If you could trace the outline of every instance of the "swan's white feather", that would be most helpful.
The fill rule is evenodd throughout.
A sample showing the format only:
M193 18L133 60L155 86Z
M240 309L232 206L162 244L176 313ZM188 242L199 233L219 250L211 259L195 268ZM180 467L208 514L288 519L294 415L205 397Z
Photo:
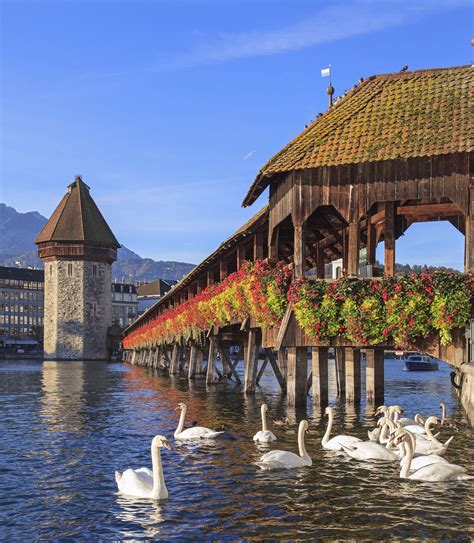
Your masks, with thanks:
M116 480L119 490L121 493L130 495L148 497L153 488L153 479L152 472L147 468L141 468L137 470L128 469L121 474L116 471Z
M306 460L298 455L289 451L275 450L264 454L256 464L262 469L268 470L271 469L291 469L313 465L311 459Z
M404 429L411 432L413 434L425 434L425 428L422 426L415 423L416 424L409 424L404 426Z
M397 459L396 455L381 444L370 442L360 442L358 443L354 443L350 446L343 445L342 447L347 454L356 460L365 461L377 460L382 461L393 461Z
M179 434L175 434L175 439L182 440L188 440L205 438L209 439L213 439L219 435L224 433L224 431L215 431L205 427L195 426L182 431Z
M354 444L362 441L361 439L353 436L337 435L327 441L323 446L325 448L331 450L338 451L342 450L344 446L348 447Z
M441 456L437 455L423 455L412 459L411 466L411 470L414 471L426 466L437 463L447 464L449 463L446 459ZM405 456L400 462L401 466L405 460Z
M253 439L254 441L263 442L267 443L272 441L276 441L276 437L271 431L267 430L260 430L254 435Z
M409 479L433 482L470 479L473 477L466 474L465 468L452 464L435 463L423 467L410 474L408 477Z

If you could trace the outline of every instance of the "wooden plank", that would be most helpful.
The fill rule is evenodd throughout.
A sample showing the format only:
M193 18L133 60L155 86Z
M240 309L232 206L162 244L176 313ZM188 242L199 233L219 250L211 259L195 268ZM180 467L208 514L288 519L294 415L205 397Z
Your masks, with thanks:
M346 386L346 392L345 396L348 403L359 403L361 398L361 382L360 359L360 350L351 348L345 348L345 364Z
M393 202L385 202L385 209L384 236L385 252L384 262L385 266L385 275L391 276L395 276L395 207Z
M215 382L217 374L216 362L218 346L217 338L211 338L209 344L209 350L207 367L206 380L206 384L212 384Z
M279 349L277 352L278 362L279 368L282 375L286 384L287 378L287 361L286 350L284 349Z
M288 365L287 388L287 395L288 405L292 407L299 405L306 405L307 395L307 347L288 347Z
M294 253L293 257L294 275L296 279L303 277L305 269L306 255L305 257L306 241L306 227L304 223L302 224L294 224Z
M269 258L276 262L279 260L279 228L280 227L276 226L273 231L269 230Z
M282 347L292 316L292 305L293 304L289 303L286 310L281 323L276 340L275 345L275 350L280 351Z
M246 248L244 244L238 246L237 251L237 270L241 269L246 259Z
M336 371L336 376L337 396L345 396L345 353L343 348L338 347L335 351L336 359L335 357Z
M263 231L257 231L254 235L254 239L253 256L254 260L264 259L264 246L263 248L264 240Z
M452 203L442 203L438 204L412 205L398 206L396 211L398 215L407 216L415 216L419 217L425 215L429 216L450 217L463 213L458 206Z
M360 239L359 222L354 222L349 224L348 229L348 261L347 272L349 276L356 277L358 276L359 264L359 249Z
M241 384L241 380L236 370L236 369L238 362L238 358L235 363L236 364L233 364L229 353L229 348L225 347L221 349L221 357L226 360L226 362L230 370L230 375L232 375L237 384Z
M470 210L468 215L465 220L465 272L470 272L474 270L474 188L469 189L470 197Z
M279 364L275 358L273 352L270 348L266 348L265 350L268 360L270 363L274 372L276 378L282 390L285 391L286 389L286 379L280 370Z
M210 286L214 284L215 283L214 276L214 271L213 269L209 269L207 273L207 286Z
M383 403L384 399L384 351L381 349L366 349L366 394L367 402L372 404L379 405Z
M250 393L255 391L256 383L258 360L259 348L260 344L259 333L257 329L251 329L248 334L247 347L247 351L245 359L244 389L244 394Z
M312 347L312 390L313 400L315 405L328 405L328 348L324 347Z
M192 345L189 352L189 357L188 378L190 379L194 379L196 374L197 359L198 355L198 350L196 346Z
M219 264L219 267L220 281L222 281L227 277L228 273L228 263L227 259L222 259Z
M172 375L178 373L179 369L180 350L177 344L174 344L171 358L170 367L169 373Z
M376 262L376 248L377 246L375 225L369 222L367 229L367 262L369 266L374 266Z
M266 356L258 372L256 380L256 385L258 385L267 365L269 360L268 357L269 356Z
M223 376L225 378L229 378L231 373L230 368L228 362L228 356L224 356L223 353L225 353L227 349L222 342L223 341L219 341L219 353L221 361L222 366Z

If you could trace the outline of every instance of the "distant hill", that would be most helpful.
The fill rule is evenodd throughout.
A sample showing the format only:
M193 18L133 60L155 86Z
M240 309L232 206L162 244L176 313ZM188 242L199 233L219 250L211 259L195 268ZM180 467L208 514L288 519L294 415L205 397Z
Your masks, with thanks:
M3 203L0 203L0 265L43 268L42 261L38 258L34 239L46 222L46 218L37 212L20 213ZM132 282L139 281L150 281L158 278L176 280L180 279L194 268L194 264L170 261L155 261L148 258L144 258L122 245L118 252L118 260L112 266L113 280L123 280Z

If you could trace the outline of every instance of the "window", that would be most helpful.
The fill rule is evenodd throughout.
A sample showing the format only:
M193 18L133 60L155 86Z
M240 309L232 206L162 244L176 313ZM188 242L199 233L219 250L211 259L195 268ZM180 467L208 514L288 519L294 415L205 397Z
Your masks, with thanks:
M92 272L93 276L97 276L97 266L95 263L92 268Z
M73 267L72 263L69 263L67 266L67 274L70 278L73 274Z
M53 268L52 264L50 264L49 269L49 273L52 274L53 272Z

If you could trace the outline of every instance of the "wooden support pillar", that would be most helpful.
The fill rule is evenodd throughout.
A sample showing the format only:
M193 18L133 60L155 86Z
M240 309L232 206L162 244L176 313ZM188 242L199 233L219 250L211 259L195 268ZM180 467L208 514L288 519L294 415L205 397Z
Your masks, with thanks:
M395 210L395 206L394 202L388 202L384 204L385 209L384 230L384 236L385 250L384 255L385 275L391 276L395 276Z
M328 405L328 347L312 347L312 388L313 400L315 405Z
M277 262L279 259L279 228L278 226L274 228L273 232L269 232L269 258L273 261Z
M207 273L207 286L209 286L213 285L215 281L214 280L214 271L213 269L209 269Z
M282 390L286 392L286 375L283 375L280 369L279 364L277 360L274 355L274 352L269 348L265 348L267 358L271 365L274 372L276 378Z
M188 378L190 379L194 379L196 374L196 365L198 353L198 348L194 345L192 345L190 349L189 357Z
M239 245L237 249L237 270L241 269L246 259L246 249L245 245Z
M366 397L368 403L379 405L383 403L384 399L384 351L381 349L366 349Z
M227 277L228 273L228 263L227 259L224 259L220 261L219 267L219 271L220 281L222 281Z
M132 354L131 363L131 364L135 365L136 364L137 352L134 350Z
M320 246L319 242L316 247L316 251L317 263L316 267L317 271L317 277L321 279L325 279L325 257L324 248Z
M342 231L342 248L343 252L342 256L343 266L343 273L347 273L348 268L349 246L349 241L348 228L344 228Z
M238 359L234 365L230 357L229 348L227 347L222 347L220 353L221 351L221 356L223 363L224 368L224 363L229 370L228 376L231 377L239 384L241 383L241 379L237 373L236 368L238 361Z
M261 231L257 231L256 233L255 231L253 242L254 240L253 252L253 256L254 260L258 260L263 259L264 253L264 247L263 249L264 239L263 232Z
M286 350L283 348L277 351L278 362L280 370L281 373L286 383L287 379L287 361Z
M360 359L360 350L351 348L345 348L345 364L346 386L346 392L345 396L348 403L360 403L361 395L361 382Z
M206 384L211 384L215 382L216 378L216 360L218 347L217 338L211 338L209 345L209 350L207 366Z
M289 406L304 405L306 404L307 394L307 356L308 352L306 347L288 347L288 363L287 386L287 397Z
M337 393L337 397L345 395L345 367L344 348L336 348L335 351L336 376Z
M349 276L356 277L358 276L359 266L359 241L360 237L359 224L358 222L354 222L349 224L348 229L348 261L347 272Z
M172 375L177 374L179 370L180 352L179 346L176 344L174 344L171 358L170 367L169 373Z
M301 278L304 276L306 257L305 253L306 245L306 227L305 223L301 224L295 224L294 227L294 276L296 279Z
M465 272L470 272L474 271L474 188L471 188L470 191L469 213L465 219Z
M376 228L375 224L371 223L369 219L367 230L367 264L371 266L375 266L376 260L376 248L377 244L376 235Z
M228 347L224 346L222 342L220 342L219 345L219 354L222 366L223 376L225 378L229 378L231 374L231 371L229 365Z
M258 365L258 358L260 343L260 331L255 329L250 329L248 333L247 345L245 359L244 388L244 393L252 393L255 391Z

